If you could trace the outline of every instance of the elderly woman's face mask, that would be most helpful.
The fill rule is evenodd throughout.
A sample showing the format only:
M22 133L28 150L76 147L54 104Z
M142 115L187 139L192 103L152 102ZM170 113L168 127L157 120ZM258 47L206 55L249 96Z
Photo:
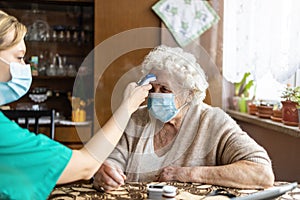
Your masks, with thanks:
M175 101L174 94L170 93L150 93L148 97L148 102L147 106L150 113L153 117L165 123L169 121L176 116L179 111L176 107L175 105Z
M168 122L174 118L186 104L182 98L181 98L183 91L180 85L182 81L176 79L176 76L169 72L165 70L152 70L151 73L155 74L158 80L151 82L152 86L148 98L148 102L147 107L151 115L155 118L165 123Z
M175 100L175 96L168 83L168 81L163 82L163 81L158 79L158 81L155 81L151 83L153 87L150 91L148 98L148 102L147 107L149 111L150 114L155 118L165 123L169 121L175 117L186 104L182 105L178 110L177 107L179 107L179 102ZM165 79L163 80L167 80L169 79Z

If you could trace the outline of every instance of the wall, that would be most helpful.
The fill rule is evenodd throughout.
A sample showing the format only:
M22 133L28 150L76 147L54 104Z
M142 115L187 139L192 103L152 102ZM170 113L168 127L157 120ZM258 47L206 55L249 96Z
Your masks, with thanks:
M142 48L126 52L125 48L131 45L139 42L137 38L118 40L117 42L113 41L114 37L118 37L125 31L129 31L137 28L146 27L160 27L160 20L151 9L151 8L158 0L149 0L145 1L135 0L126 1L122 0L97 0L95 3L95 44L96 48L95 59L95 95L95 120L95 130L99 129L98 128L97 124L103 125L111 115L112 111L111 104L111 96L116 84L123 75L130 70L140 64L151 49L152 48ZM148 46L152 47L160 45L160 32L158 31L143 34L142 39L147 42ZM99 75L104 68L105 68L100 78ZM108 43L110 44L106 47L102 47Z
M295 181L300 182L300 175L299 171L300 167L300 161L299 157L300 153L300 147L299 145L300 141L300 137L296 137L292 136L276 131L265 128L248 123L247 122L237 121L241 128L247 132L254 139L267 150L271 159L273 163L273 167L275 175L277 181Z
M198 62L204 70L206 74L208 79L209 87L207 91L207 96L205 102L214 106L222 107L223 102L222 97L223 80L222 75L223 44L223 12L224 2L219 0L215 1L208 1L212 7L216 12L220 18L219 21L206 31L198 38L183 48L186 51L193 53L196 57ZM178 46L175 40L169 31L162 31L162 43L171 46ZM162 22L162 27L166 29L166 27ZM206 54L208 56L202 56Z

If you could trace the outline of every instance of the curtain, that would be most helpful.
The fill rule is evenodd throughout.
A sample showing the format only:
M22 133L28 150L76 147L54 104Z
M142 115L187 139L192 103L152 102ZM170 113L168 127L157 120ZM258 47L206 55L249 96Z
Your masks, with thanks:
M267 75L281 83L285 81L295 74L300 65L300 0L225 0L224 5L224 30L223 63L223 75L226 80L232 82L239 82L245 72L251 72L254 79L258 81L264 79Z

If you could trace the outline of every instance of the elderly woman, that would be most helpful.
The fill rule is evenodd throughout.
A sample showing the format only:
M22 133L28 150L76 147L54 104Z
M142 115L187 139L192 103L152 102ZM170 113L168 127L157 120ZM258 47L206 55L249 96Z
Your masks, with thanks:
M168 181L195 182L241 188L265 188L273 185L274 179L270 158L265 150L252 139L222 110L203 103L208 85L204 72L196 61L195 57L179 48L172 48L164 46L159 46L147 55L142 65L142 72L146 74L151 73L156 75L156 81L151 82L152 88L148 96L148 109L140 109L134 113L128 126L118 145L113 152L100 168L95 176L94 185L107 190L114 190L126 181Z

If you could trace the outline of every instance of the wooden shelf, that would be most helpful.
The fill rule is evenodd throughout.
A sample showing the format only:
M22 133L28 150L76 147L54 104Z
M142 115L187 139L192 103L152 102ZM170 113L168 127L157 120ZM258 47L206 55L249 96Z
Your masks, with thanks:
M86 56L90 53L93 48L93 44L91 43L85 43L81 45L75 44L77 43L65 42L45 42L31 41L27 41L26 44L28 51L26 55L29 56L36 55L38 56L41 52L46 51L50 52L57 53L60 55L66 56L69 60L72 57L76 57L80 58L80 62L78 63L77 64L80 64ZM76 64L77 63L74 63L72 64Z
M94 4L94 0L27 0L25 1L29 4L33 3L44 4L57 4L70 5L70 4L74 6L74 4L79 5L92 5ZM15 3L24 2L24 0L10 0L10 3Z
M33 80L65 80L74 81L76 77L62 76L33 76Z

